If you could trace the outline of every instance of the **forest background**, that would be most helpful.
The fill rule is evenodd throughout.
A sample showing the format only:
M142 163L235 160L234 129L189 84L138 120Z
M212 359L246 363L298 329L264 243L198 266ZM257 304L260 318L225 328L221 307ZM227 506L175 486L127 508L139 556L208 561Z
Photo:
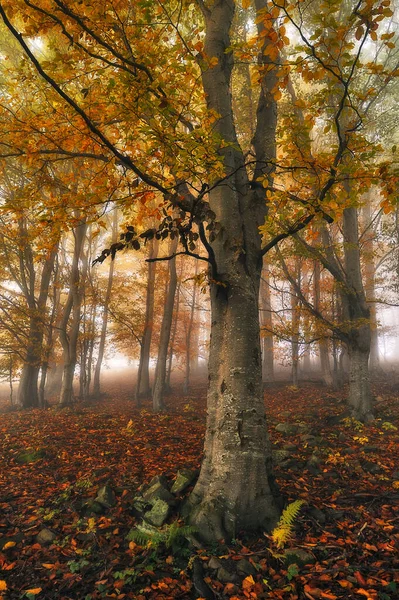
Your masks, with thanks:
M2 2L0 141L1 175L0 235L2 272L0 285L1 371L10 388L10 403L17 408L45 408L55 401L64 409L94 398L101 400L104 358L123 355L138 365L131 396L137 411L150 397L153 412L162 413L167 408L174 370L184 395L190 394L193 375L209 374L204 458L200 474L186 504L187 519L206 542L235 539L239 531L274 530L283 506L275 481L265 413L263 386L281 378L275 365L289 366L293 399L301 379L317 380L344 393L348 422L373 427L378 416L370 377L395 384L396 357L383 361L382 348L389 346L390 326L382 327L383 308L397 306L399 264L397 182L397 82L398 68L396 8L389 0L359 2L173 1L115 1L66 3L59 0Z

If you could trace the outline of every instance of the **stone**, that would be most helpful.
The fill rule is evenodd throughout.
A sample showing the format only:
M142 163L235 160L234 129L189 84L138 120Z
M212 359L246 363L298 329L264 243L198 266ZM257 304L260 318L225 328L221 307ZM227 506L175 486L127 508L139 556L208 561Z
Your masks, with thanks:
M282 433L288 435L294 435L299 432L299 428L297 424L284 423L280 423L275 426L275 430L280 433Z
M309 515L320 524L325 524L326 520L326 516L324 512L315 507L314 507L309 510Z
M151 506L149 502L145 501L141 496L134 498L132 504L131 504L134 515L137 516L142 517L147 510L149 510L150 506Z
M186 490L193 482L197 476L197 472L192 470L184 469L180 469L177 473L176 478L171 488L171 492L174 494L179 494Z
M370 445L364 445L362 448L363 452L368 453L377 453L377 455L380 451L379 447L378 446Z
M147 488L143 493L143 499L149 503L154 504L157 500L161 500L165 502L170 505L173 505L175 502L175 498L164 485L161 481L156 481L152 486Z
M212 556L209 561L208 564L208 568L214 570L216 570L222 567L222 563L221 560L216 557Z
M292 454L290 451L286 450L273 450L272 452L273 460L275 464L280 464L284 463L285 460L291 458Z
M363 461L361 464L362 469L367 472L371 474L380 474L384 472L384 471L380 466L379 464L371 462L372 461Z
M319 468L319 466L321 462L320 457L314 453L313 453L308 460L306 464L307 468L312 467Z
M392 478L395 480L399 480L399 471L395 471L392 475Z
M52 544L52 543L56 538L56 534L49 529L48 528L44 528L37 534L36 538L36 542L43 546Z
M292 452L296 451L297 450L297 446L296 445L291 443L287 443L282 446L282 449L285 450Z
M112 488L107 485L102 486L104 487L99 488L95 501L106 508L113 507L116 503L116 499L115 494Z
M237 575L234 571L230 571L228 570L223 566L218 569L217 576L217 578L220 582L225 583L234 583L238 582L239 579Z
M254 576L257 572L255 568L251 562L245 559L242 559L236 563L236 567L238 574L245 576L245 577L250 575Z
M105 506L95 500L91 500L93 501L88 502L85 507L88 513L92 513L97 514L99 515L104 513L105 511Z
M303 566L308 564L312 564L316 562L314 556L308 552L302 549L298 548L299 549L289 549L284 552L285 560L287 567L291 564L296 564L299 566Z
M169 516L171 511L170 507L166 502L161 499L156 499L150 511L146 512L144 515L144 520L156 527L161 527L165 523Z

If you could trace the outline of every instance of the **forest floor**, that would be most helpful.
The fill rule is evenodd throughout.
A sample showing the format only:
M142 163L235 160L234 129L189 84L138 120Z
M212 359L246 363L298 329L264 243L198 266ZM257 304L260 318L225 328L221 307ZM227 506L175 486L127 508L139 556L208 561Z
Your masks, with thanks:
M109 385L103 402L76 405L73 409L0 413L0 599L56 600L196 598L202 594L219 599L274 598L286 600L323 598L329 600L337 598L387 600L399 597L399 398L382 385L377 386L377 419L370 427L336 416L345 413L344 394L309 385L297 389L282 385L268 389L265 395L278 484L288 503L300 499L305 502L295 522L292 537L280 551L267 535L248 540L241 536L230 545L202 550L180 544L174 551L161 541L141 545L126 536L138 522L131 507L139 486L162 473L171 481L179 468L197 469L200 464L205 417L205 387L198 386L189 396L169 396L167 413L154 416L147 402L141 410L133 407L126 385ZM100 487L108 484L115 493L114 505L94 513L90 509Z

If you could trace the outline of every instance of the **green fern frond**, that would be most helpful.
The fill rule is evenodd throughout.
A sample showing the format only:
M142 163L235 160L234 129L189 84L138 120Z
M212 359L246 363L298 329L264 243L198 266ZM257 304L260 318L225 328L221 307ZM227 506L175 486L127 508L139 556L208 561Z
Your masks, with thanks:
M299 513L305 501L297 500L288 505L284 510L277 525L271 535L273 541L280 550L285 545L292 535L295 520Z
M150 546L157 549L163 543L167 548L171 548L174 552L179 550L188 536L193 535L197 532L195 527L187 525L181 525L176 521L168 525L164 526L162 529L158 529L147 524L137 525L137 527L129 532L127 539L136 543L141 546Z

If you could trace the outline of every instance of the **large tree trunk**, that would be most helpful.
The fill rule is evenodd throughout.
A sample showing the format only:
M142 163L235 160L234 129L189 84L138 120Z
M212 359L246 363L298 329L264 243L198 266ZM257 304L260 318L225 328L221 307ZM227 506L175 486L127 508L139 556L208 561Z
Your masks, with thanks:
M164 406L163 398L165 390L166 376L166 367L172 322L173 318L173 312L175 296L177 284L176 259L172 258L169 262L169 275L168 288L166 296L160 336L157 362L155 374L153 396L153 409L155 413L163 410ZM171 241L169 251L172 256L177 250L178 239L177 237Z
M229 33L234 11L234 0L220 0L203 9L206 26L204 56L217 59L217 63L211 68L203 64L202 78L208 106L220 116L215 125L215 130L227 144L221 151L229 184L215 187L209 194L210 206L221 229L212 244L214 262L211 283L211 336L209 364L208 411L203 461L199 478L189 500L188 507L191 511L191 520L205 540L231 539L242 529L250 530L272 527L280 514L273 493L270 451L267 433L262 381L258 298L262 263L260 249L259 227L265 216L265 192L257 186L250 190L242 152L238 146L231 103L230 84L233 61ZM267 174L265 166L274 153L275 105L269 93L272 75L269 71L264 77L257 113L258 127L253 142L259 165L255 170L255 178ZM262 8L264 3L256 2L257 8Z
M153 324L154 308L155 275L156 273L156 262L148 262L148 272L146 292L146 308L144 328L140 351L140 355L136 388L136 401L139 406L141 398L150 396L151 392L149 369L151 344ZM149 250L148 255L149 260L157 257L158 253L158 239L148 241Z
M349 403L353 416L358 420L367 422L373 418L373 398L370 386L368 367L371 340L370 311L367 304L362 279L358 233L358 221L357 210L354 206L344 209L343 218L344 252L347 284L346 288L341 290L342 301L344 312L345 322L350 323L347 346L350 360L350 380Z

